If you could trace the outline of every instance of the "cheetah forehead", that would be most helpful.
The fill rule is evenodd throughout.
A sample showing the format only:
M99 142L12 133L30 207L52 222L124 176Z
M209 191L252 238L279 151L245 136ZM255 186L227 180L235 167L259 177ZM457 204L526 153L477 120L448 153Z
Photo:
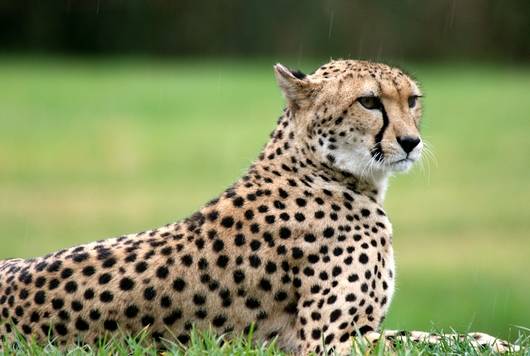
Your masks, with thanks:
M318 69L308 76L310 80L317 82L323 82L346 81L350 80L357 81L360 86L363 87L363 82L368 82L381 84L386 82L396 87L409 87L412 94L417 95L421 95L418 83L401 69L396 67L392 67L386 64L360 60L333 60L318 68Z

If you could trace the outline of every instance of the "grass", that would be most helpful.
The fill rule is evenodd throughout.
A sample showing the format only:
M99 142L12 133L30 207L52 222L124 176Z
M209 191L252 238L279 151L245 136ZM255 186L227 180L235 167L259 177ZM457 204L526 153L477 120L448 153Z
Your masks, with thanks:
M267 139L283 102L274 82L271 67L274 61L197 61L185 60L170 62L125 59L97 60L36 59L5 57L0 59L0 258L37 256L63 247L153 227L182 218L219 193L242 174ZM385 205L394 225L394 244L398 268L397 290L385 328L414 330L455 329L459 331L478 330L514 341L514 325L530 326L530 276L527 272L530 256L530 139L529 102L530 69L491 65L408 65L422 82L426 96L423 134L433 145L437 161L392 180ZM302 63L301 68L310 71L315 66Z
M5 354L12 355L72 355L96 355L100 356L109 355L150 355L154 356L165 355L221 355L276 356L289 355L280 350L275 341L258 344L253 341L252 331L249 335L233 336L229 338L217 335L210 330L198 331L194 329L190 335L190 340L187 346L168 340L161 340L155 344L148 339L148 334L144 331L134 336L122 336L102 341L96 345L83 345L72 347L66 351L54 346L52 342L46 345L37 344L34 340L26 340L18 334L14 342L1 344ZM442 332L434 332L440 336L440 342L436 344L430 344L423 342L414 342L409 339L396 340L394 345L387 344L381 339L373 345L362 338L352 339L352 355L380 355L393 354L398 356L421 355L457 355L482 356L498 354L488 347L478 348L473 346L470 339L458 340L454 338L443 336ZM530 354L530 335L527 330L520 330L515 342L519 346L518 350L510 350L509 355L525 356Z

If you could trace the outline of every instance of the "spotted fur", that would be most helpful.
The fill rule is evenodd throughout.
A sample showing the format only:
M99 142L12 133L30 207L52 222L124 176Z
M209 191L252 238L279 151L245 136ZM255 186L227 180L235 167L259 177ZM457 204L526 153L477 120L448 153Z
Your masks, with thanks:
M395 277L391 224L382 206L388 177L391 173L406 170L421 156L422 144L419 135L421 112L421 93L417 84L400 70L381 64L359 61L341 60L329 62L310 75L291 71L281 65L275 65L275 75L288 103L263 151L242 178L187 219L152 230L66 249L39 258L6 260L0 263L0 318L5 322L0 333L9 339L15 326L24 336L43 341L50 336L57 345L70 345L77 342L95 343L101 337L123 331L135 333L146 327L154 338L176 336L180 342L187 343L192 325L202 329L212 326L218 333L247 332L254 325L257 340L276 338L283 349L301 354L322 353L324 349L347 353L354 337L361 334L374 340L392 299ZM391 332L384 335L389 341L397 336Z

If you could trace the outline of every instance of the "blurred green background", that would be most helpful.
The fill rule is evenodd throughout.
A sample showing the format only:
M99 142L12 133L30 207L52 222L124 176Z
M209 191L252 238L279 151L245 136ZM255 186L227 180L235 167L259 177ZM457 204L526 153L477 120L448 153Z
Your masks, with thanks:
M50 3L30 1L0 3L0 243L0 258L38 256L62 247L151 228L185 217L239 178L261 149L284 105L272 74L272 65L277 61L309 72L332 57L368 58L400 64L420 80L426 95L423 135L432 145L436 158L417 166L411 174L393 177L385 204L394 225L394 240L398 271L397 291L385 328L478 330L504 337L515 336L515 325L530 327L530 6L528 1L410 1L398 2L294 1L262 3L255 1L214 2L66 1Z

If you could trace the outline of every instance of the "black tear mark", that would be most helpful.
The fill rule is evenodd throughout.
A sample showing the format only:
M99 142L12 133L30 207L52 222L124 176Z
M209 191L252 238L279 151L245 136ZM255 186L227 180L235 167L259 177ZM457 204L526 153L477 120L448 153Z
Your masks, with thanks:
M380 162L384 159L384 154L382 149L381 142L385 131L388 126L389 122L388 116L384 106L382 102L381 102L380 106L380 110L382 114L383 118L383 124L380 130L375 136L375 140L374 149L370 151L372 156L376 161Z

